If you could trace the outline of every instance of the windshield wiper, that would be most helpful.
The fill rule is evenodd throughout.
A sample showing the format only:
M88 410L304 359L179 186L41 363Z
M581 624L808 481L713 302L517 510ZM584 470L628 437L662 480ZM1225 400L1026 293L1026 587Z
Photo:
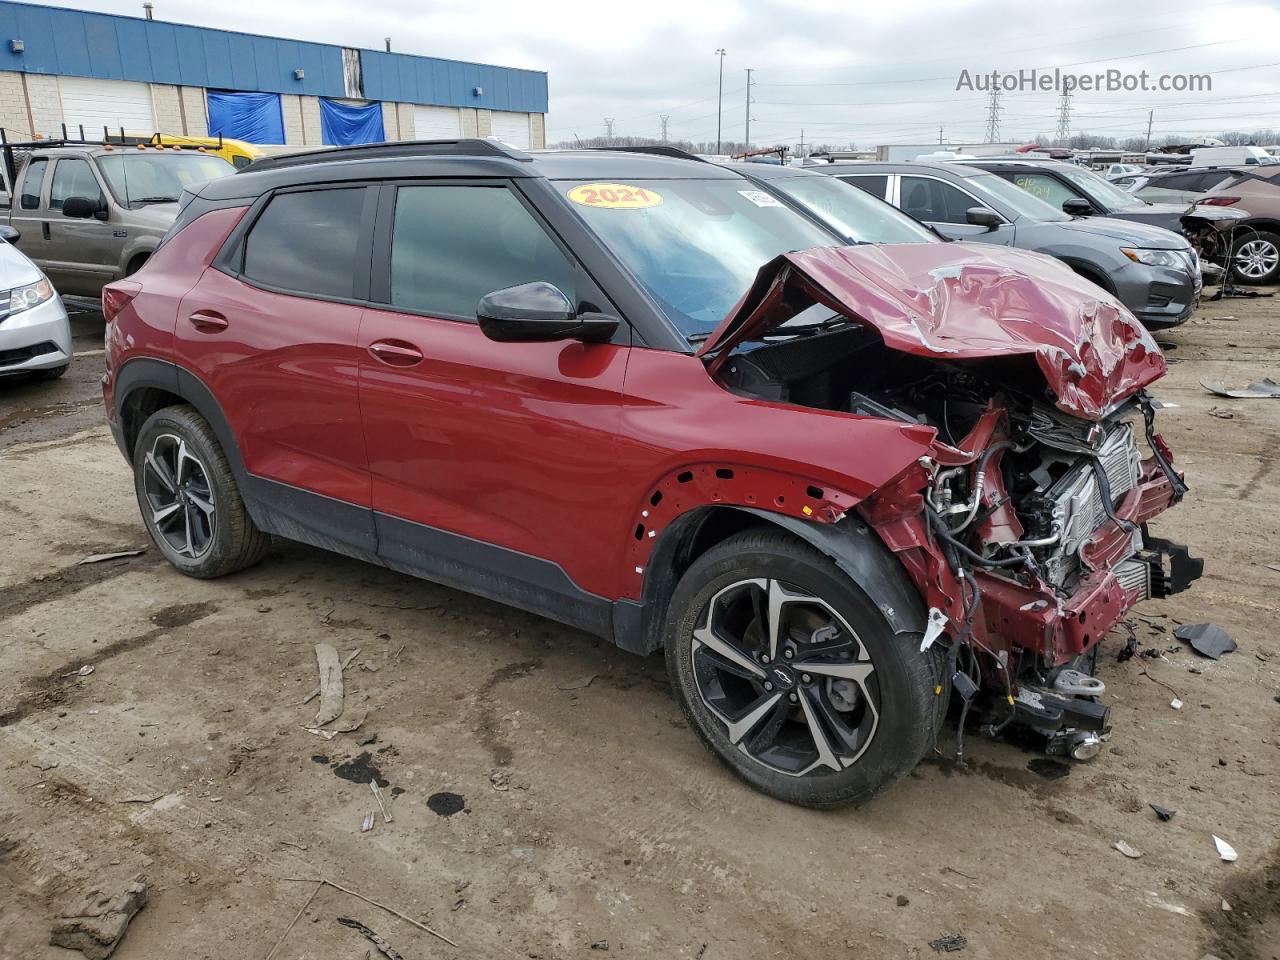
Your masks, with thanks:
M703 332L699 333L692 333L687 335L686 338L689 343L699 343L704 342L709 338L710 334L709 332Z
M748 338L754 341L761 341L777 337L804 336L831 330L841 326L852 324L856 322L840 315L834 315L826 320L818 323L789 326L784 325L764 332L756 337Z
M155 197L134 198L131 202L138 203L158 203L177 202L179 198L171 196L159 196Z

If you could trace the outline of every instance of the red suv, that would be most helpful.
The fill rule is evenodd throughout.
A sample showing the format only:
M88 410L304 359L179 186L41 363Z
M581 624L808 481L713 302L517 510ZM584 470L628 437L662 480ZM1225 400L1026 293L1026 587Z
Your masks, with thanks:
M488 597L588 630L640 655L664 648L673 685L691 723L713 752L751 785L790 802L824 807L863 800L913 767L933 742L952 694L993 732L1016 720L1047 735L1049 749L1083 758L1097 752L1109 718L1089 666L1099 640L1135 602L1184 588L1200 571L1185 549L1148 535L1146 523L1185 492L1143 388L1165 372L1163 356L1140 324L1116 301L1047 256L985 245L933 242L846 246L803 213L726 168L669 156L587 151L522 154L487 140L373 146L268 160L189 192L168 238L138 274L104 288L108 357L103 396L114 435L133 468L144 523L165 558L190 577L221 577L258 561L271 534L323 547Z

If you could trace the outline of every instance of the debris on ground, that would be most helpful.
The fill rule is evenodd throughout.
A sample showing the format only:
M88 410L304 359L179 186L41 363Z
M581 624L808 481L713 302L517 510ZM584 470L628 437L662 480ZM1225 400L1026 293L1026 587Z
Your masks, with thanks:
M1219 419L1230 420L1235 418L1235 413L1231 411L1216 407L1210 407L1206 412L1209 416L1214 417Z
M1280 398L1280 384L1271 378L1267 377L1257 381L1253 382L1242 388L1228 388L1223 381L1214 381L1203 378L1199 381L1205 389L1217 395L1231 398L1242 399Z
M337 922L357 931L373 944L378 951L390 960L403 960L400 954L395 951L385 940L365 925L354 919L343 917L338 917Z
M95 667L89 664L85 664L76 670L62 675L64 678L75 677L83 677L88 676L95 672Z
M946 953L962 951L967 947L968 943L967 938L961 935L947 935L930 942L929 945L936 953Z
M125 933L131 919L146 904L146 886L135 879L114 895L97 889L90 891L80 904L56 919L50 934L50 945L79 951L89 960L102 960L111 954Z
M57 768L60 761L52 756L42 755L31 761L31 766L41 771L45 771Z
M375 779L369 781L370 788L381 812L384 824L390 824L393 819L387 808L383 794Z
M1142 853L1123 840L1119 840L1112 844L1113 848L1120 852L1126 857L1132 859L1138 859L1142 857Z
M428 809L440 816L447 818L462 811L465 807L465 799L459 794L448 792L439 792L429 796L425 802Z
M609 951L609 946L608 941L598 941L590 944L590 949L600 951Z
M1213 835L1212 838L1214 842L1218 853L1222 860L1228 862L1235 862L1238 858L1238 853L1232 846L1220 837Z
M340 717L343 711L343 686L342 667L336 650L331 644L319 643L314 646L320 678L320 706L311 726L320 727Z
M285 877L281 878L289 882L317 883L321 886L327 886L360 900L370 905L378 908L453 947L457 948L458 944L429 926L389 906L326 878L309 878ZM318 893L319 887L313 892L312 899Z
M321 686L317 686L300 702L304 705L319 696L322 690ZM350 654L342 663L343 672L351 664L361 651L359 647Z
M1221 910L1224 912L1233 912L1233 909L1229 901L1224 898L1221 901Z
M114 801L117 803L135 803L150 804L160 799L165 794L161 793L155 793L155 794L135 795L125 797Z
M557 689L564 691L569 691L583 689L589 686L597 678L598 674L593 673L583 677L557 684Z
M134 549L93 555L86 557L80 561L78 565L94 564L110 560L135 557L142 554L146 551L142 549Z
M1174 637L1187 641L1196 652L1211 659L1217 660L1224 654L1237 650L1237 644L1223 629L1212 623L1201 623L1178 626L1174 631Z
M367 832L373 829L376 817L376 811L370 810L363 820L361 826L361 832Z
M504 792L510 790L510 772L503 770L497 770L492 773L490 777L491 786L497 791Z
M1149 806L1156 814L1160 821L1167 822L1174 816L1176 811L1151 802Z

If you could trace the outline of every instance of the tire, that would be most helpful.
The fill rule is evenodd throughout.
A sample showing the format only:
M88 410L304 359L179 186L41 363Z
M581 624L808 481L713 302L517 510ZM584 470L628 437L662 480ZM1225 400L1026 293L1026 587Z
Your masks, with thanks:
M707 746L741 779L771 797L802 806L829 808L863 803L914 768L933 742L941 715L934 685L942 689L938 660L896 635L876 604L824 554L780 530L752 530L730 537L696 559L678 584L667 618L666 654L669 676L689 722ZM772 609L777 611L780 638L770 660L765 626ZM744 670L743 659L757 672ZM738 659L723 652L728 645Z
M1235 276L1242 283L1254 285L1266 285L1280 282L1280 235L1266 231L1253 231L1246 227L1237 230L1233 261Z
M57 367L37 371L34 375L35 379L42 380L54 380L60 378L68 371L70 364L68 363Z
M224 576L259 562L270 539L255 527L243 503L232 470L210 426L191 406L182 405L160 409L145 421L137 439L133 459L135 489L144 524L157 548L176 569L191 577L209 579Z

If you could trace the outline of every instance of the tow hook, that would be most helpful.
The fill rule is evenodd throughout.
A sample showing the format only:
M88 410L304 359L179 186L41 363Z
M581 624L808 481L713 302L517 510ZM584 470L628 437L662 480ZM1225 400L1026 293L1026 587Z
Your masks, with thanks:
M1061 731L1050 737L1046 749L1046 754L1052 756L1066 756L1081 762L1092 760L1100 754L1104 742L1098 732L1070 729Z

